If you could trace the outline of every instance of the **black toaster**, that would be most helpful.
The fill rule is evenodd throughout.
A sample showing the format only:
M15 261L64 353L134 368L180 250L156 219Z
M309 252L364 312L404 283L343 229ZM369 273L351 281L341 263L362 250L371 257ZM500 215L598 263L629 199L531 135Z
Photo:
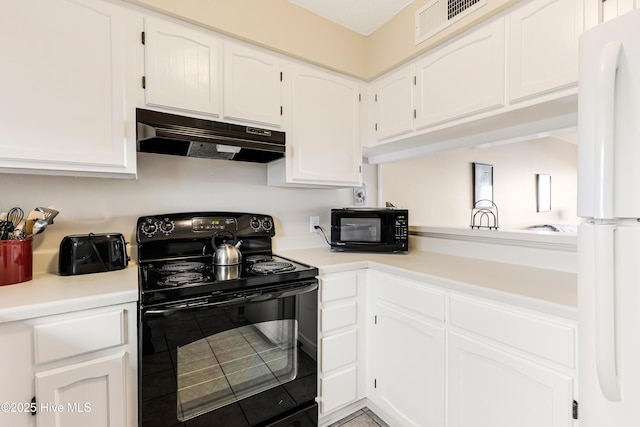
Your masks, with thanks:
M59 274L63 276L85 274L103 272L123 269L127 266L130 259L127 255L125 239L122 234L116 233L111 233L97 234L92 233L83 235L73 235L64 237L60 243L59 254Z

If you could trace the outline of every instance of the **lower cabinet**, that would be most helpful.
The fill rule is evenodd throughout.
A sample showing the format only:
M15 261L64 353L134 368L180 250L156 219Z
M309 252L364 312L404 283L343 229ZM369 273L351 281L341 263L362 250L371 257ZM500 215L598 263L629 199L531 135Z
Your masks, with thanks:
M567 427L572 425L573 378L566 374L548 368L526 358L517 356L499 348L451 331L448 335L448 427L472 426L477 427Z
M11 387L0 387L0 401L9 403L9 410L0 412L0 425L10 425L16 427L82 427L86 426L111 427L132 427L137 425L137 318L136 302L4 323L0 324L0 346L4 349L0 354L0 377L4 385L11 383Z
M365 269L348 272L325 275L320 277L320 304L319 335L320 347L319 370L319 402L320 418L365 397L365 388L364 317L365 313L363 301Z
M393 307L378 299L373 307L375 319L368 352L373 381L369 389L368 398L386 413L402 425L419 427L434 426L444 426L445 394L445 334L443 326L433 324L399 307Z
M367 356L367 397L374 409L392 426L439 427L573 427L574 384L576 361L576 322L502 303L453 291L429 283L407 279L388 273L373 271L368 275L367 290L366 352Z

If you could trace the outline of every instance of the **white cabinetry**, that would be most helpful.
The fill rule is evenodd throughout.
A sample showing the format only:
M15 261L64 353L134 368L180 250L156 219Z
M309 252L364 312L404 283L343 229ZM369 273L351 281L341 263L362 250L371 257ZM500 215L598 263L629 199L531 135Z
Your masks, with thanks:
M583 29L583 0L534 0L515 9L509 16L510 21L509 68L509 94L511 102L577 84L578 72L578 39Z
M371 89L373 106L374 128L375 140L380 141L410 133L414 130L414 80L413 67L409 65L401 68L372 83Z
M445 426L445 332L444 323L445 296L443 292L428 288L419 283L384 274L376 274L370 286L368 302L369 319L368 350L370 370L368 374L368 397L374 404L402 426Z
M12 386L2 388L0 395L3 401L10 402L30 403L35 395L36 417L27 412L0 415L0 423L19 427L34 426L42 427L57 426L63 427L86 426L124 427L137 425L137 382L136 303L125 304L0 324L0 343L4 349L11 348L0 355L1 366L0 371L4 383Z
M450 302L450 320L452 327L448 334L448 411L449 427L460 427L470 425L498 427L510 427L516 425L524 427L569 427L573 425L572 415L574 390L576 330L573 323L488 302L480 299L452 296Z
M281 128L281 90L282 81L281 62L280 58L233 41L224 41L224 48L223 101L224 99L223 117L228 120L254 123L269 127Z
M105 1L91 0L80 2L68 0L26 0L17 2L3 1L0 16L0 50L3 56L0 71L0 124L3 133L0 141L0 172L71 175L136 177L134 104L127 92L127 87L135 77L135 43L127 42L129 34L126 9Z
M364 285L363 278L364 270L320 276L320 311L319 334L320 339L319 388L320 417L325 417L332 412L365 397L364 376L364 343L365 335L363 331L364 316L363 297Z
M219 117L221 106L220 68L220 40L211 33L168 21L145 16L144 23L145 105L160 107Z
M522 357L517 356L481 341L453 333L448 334L448 381L449 427L475 426L500 427L569 427L574 424L571 415L573 390L573 380L571 376L547 368Z
M415 126L417 130L458 118L504 106L504 51L505 47L504 34L504 18L494 21L473 31L456 41L428 54L414 65L416 72L416 121Z
M284 110L289 110L286 140L287 159L269 163L269 185L306 184L317 184L331 186L356 186L361 184L361 164L362 158L359 139L360 117L360 85L359 81L304 64L290 62L290 82L286 85L288 92Z

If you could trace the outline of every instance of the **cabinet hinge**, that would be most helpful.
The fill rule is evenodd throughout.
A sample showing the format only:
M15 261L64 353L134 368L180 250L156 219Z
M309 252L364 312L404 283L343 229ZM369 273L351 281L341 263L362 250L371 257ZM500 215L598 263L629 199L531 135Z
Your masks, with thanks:
M413 111L413 118L416 119L417 117L417 111L415 108Z
M36 397L34 396L31 400L31 404L30 409L31 415L34 416L36 415L37 411Z
M283 108L284 107L280 106L280 114L282 117L283 113Z
M375 123L374 127L376 132L378 129L377 123Z
M579 406L578 402L574 400L572 406L572 415L574 420L578 420L578 406Z
M142 88L145 89L146 89L146 76L142 76Z
M378 325L377 324L377 315L374 315L374 324Z
M377 379L374 379L374 388L377 388Z
M144 46L145 44L145 32L143 32L145 31L141 32L141 42Z
M361 102L362 98L362 95L360 94L358 94L358 102Z
M378 97L376 93L374 96L374 101L377 102L378 102Z
M283 79L283 72L280 72L280 80L282 83Z
M418 77L414 76L413 81L414 86L417 85L417 78Z

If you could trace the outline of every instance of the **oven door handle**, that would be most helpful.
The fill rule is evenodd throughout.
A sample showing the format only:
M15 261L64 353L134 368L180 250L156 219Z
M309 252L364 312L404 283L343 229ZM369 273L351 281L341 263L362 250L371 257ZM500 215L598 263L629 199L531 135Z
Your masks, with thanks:
M195 302L170 305L153 309L143 310L143 317L167 316L178 311L196 308L217 307L223 307L237 305L245 303L258 302L299 295L314 291L319 288L317 282L312 282L303 287L297 287L293 289L288 288L265 293L258 293L245 295L227 300L211 302L204 300Z

